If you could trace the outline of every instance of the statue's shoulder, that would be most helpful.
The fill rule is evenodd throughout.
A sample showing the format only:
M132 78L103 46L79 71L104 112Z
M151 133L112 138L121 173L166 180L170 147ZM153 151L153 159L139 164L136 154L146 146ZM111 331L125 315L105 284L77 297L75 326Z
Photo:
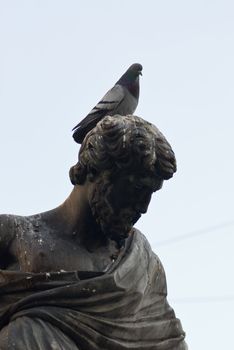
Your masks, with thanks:
M8 246L15 237L17 233L17 229L20 224L24 221L24 217L15 215L5 214L0 214L0 247L1 245L5 247Z
M11 229L14 227L15 215L1 214L0 215L0 232L2 232L6 230Z
M152 248L149 242L145 236L142 232L135 228L134 229L135 241L136 241L138 245L142 247L142 251L141 254L144 254L144 252L151 261L157 268L158 272L160 269L160 273L165 276L165 273L163 265L160 259L153 249Z
M138 245L142 246L144 250L147 250L145 251L155 254L152 251L152 249L150 244L145 235L138 229L134 227L134 233L135 241L136 241Z

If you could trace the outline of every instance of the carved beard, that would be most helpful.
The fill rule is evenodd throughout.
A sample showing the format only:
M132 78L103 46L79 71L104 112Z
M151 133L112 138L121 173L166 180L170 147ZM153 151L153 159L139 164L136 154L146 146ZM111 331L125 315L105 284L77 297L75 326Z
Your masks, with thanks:
M113 186L109 180L103 178L99 181L97 181L95 188L90 199L90 205L92 213L97 223L100 227L105 236L119 243L123 240L127 238L133 226L137 221L140 218L141 214L136 212L132 207L121 208L116 214L110 199L110 194Z

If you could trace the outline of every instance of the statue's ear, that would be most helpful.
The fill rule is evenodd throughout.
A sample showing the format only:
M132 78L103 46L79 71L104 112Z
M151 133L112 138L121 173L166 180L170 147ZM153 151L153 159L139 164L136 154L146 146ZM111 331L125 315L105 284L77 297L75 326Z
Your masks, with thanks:
M86 176L86 172L84 167L78 162L77 164L70 168L69 174L70 178L70 180L73 185L82 184L85 182Z

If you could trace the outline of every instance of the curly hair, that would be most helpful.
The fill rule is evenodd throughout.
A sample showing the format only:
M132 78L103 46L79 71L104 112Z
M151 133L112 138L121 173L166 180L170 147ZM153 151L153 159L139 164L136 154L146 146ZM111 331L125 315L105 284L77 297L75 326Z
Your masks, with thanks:
M174 153L169 143L160 131L152 124L139 117L130 115L126 116L115 115L117 116L107 116L100 121L86 136L82 144L79 152L78 163L70 169L70 177L72 184L83 184L86 179L91 180L97 175L104 171L108 171L111 176L115 176L117 173L131 170L141 172L148 172L162 180L166 180L172 177L176 170L176 161Z

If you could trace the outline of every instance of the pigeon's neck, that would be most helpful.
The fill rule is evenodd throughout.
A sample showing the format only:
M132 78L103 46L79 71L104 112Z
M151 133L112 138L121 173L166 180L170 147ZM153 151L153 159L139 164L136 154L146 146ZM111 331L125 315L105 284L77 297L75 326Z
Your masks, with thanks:
M121 78L116 84L122 85L123 86L128 89L128 90L137 100L139 97L139 77L138 77L133 81L129 81L131 80Z
M139 98L139 82L135 82L135 83L127 85L125 85L130 93L137 99Z

